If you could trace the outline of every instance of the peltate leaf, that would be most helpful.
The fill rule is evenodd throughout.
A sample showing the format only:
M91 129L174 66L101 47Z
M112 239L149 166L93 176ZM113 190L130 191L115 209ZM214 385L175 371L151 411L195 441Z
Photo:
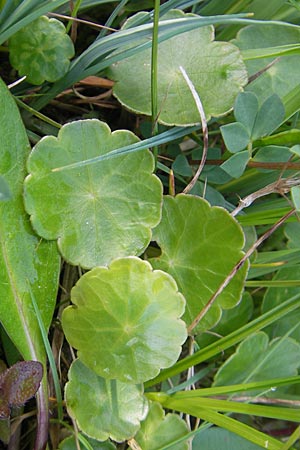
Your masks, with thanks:
M160 180L152 173L154 169L154 160L152 154L147 150L101 161L96 164L55 172L52 169L105 154L114 149L137 142L138 138L131 132L123 130L112 132L106 124L97 120L85 120L70 123L62 127L57 138L49 136L41 140L32 151L28 164L29 175L25 184L25 205L34 227L39 234L46 239L58 239L58 246L64 258L72 264L88 268L100 265L106 265L115 257L141 254L148 245L151 238L151 228L159 222L161 214L162 188Z
M32 306L28 283L36 299L46 330L51 322L56 299L60 266L60 260L55 243L45 242L35 235L31 227L23 205L23 183L25 175L25 165L29 150L29 145L26 133L13 98L0 79L0 133L2 137L0 151L0 173L11 191L11 199L0 203L0 320L7 333L25 359L44 361L45 357L44 345L40 333L39 327Z
M146 450L155 450L162 447L169 446L173 450L187 450L189 447L187 441L184 441L176 444L177 440L188 434L189 431L186 423L176 414L169 413L166 416L162 407L159 403L151 402L148 414L145 420L141 423L141 427L135 437L135 440L141 449Z
M71 297L75 306L70 306L64 310L62 318L63 329L67 338L71 345L78 349L78 356L87 366L103 377L139 383L153 378L159 373L160 369L168 367L175 363L181 351L181 347L187 336L184 322L178 318L183 314L185 302L183 296L178 292L176 283L171 276L160 271L153 271L149 263L133 256L114 260L108 268L102 267L95 268L83 276L72 290Z
M184 68L199 94L207 119L211 116L220 116L232 109L236 96L247 82L247 73L238 48L231 43L214 41L214 26L206 26L184 33L162 42L158 46L158 108L159 114L158 121L168 125L191 125L199 122L199 114L192 95L180 70L180 65ZM134 112L151 115L151 48L111 65L108 75L117 82L114 87L114 94L122 104ZM173 10L164 16L164 20L189 16L178 10Z
M116 448L112 442L108 441L103 442L87 437L84 436L85 442L86 440L93 450L116 450ZM58 450L78 450L77 444L74 436L70 436L61 441L59 445ZM80 450L86 450L86 446L84 444L80 442L80 439L81 435L78 436L78 437L80 448Z
M148 410L148 403L146 399L143 395L143 389L142 385L129 384L114 380L107 380L99 376L93 371L86 367L80 360L76 360L72 364L69 371L69 380L65 388L65 398L69 415L76 420L79 427L85 434L95 439L102 441L106 441L109 437L118 442L121 442L132 437L136 433L140 426L140 421L144 419Z
M239 345L236 352L221 366L216 375L214 386L246 383L284 377L288 377L297 375L297 369L300 365L300 345L294 340L290 338L276 338L270 342L267 333L259 332L250 336Z
M185 296L187 303L184 318L188 325L195 318L243 255L244 235L239 225L224 208L212 207L204 200L196 196L179 194L174 198L166 196L164 200L162 222L153 230L153 239L158 243L162 252L161 256L149 260L154 268L163 270L172 275L176 281L180 290ZM216 301L202 320L197 329L203 331L211 328L218 322L221 316L221 308L229 309L237 304L241 297L247 266L246 264L237 274L219 296Z
M71 39L66 32L64 25L59 21L53 18L49 19L47 16L42 16L23 28L13 35L9 41L10 61L13 67L16 68L21 76L26 75L27 82L38 85L46 81L53 82L61 78L67 72L70 63L69 59L74 56L74 47Z

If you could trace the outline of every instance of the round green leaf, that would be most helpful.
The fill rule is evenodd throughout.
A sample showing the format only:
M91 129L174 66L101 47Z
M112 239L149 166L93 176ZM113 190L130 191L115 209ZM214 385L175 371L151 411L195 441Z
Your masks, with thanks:
M154 169L154 159L151 153L147 150L107 159L91 165L55 172L52 169L105 154L112 150L137 142L138 138L129 131L119 130L112 133L106 124L97 120L84 120L70 123L62 127L57 137L49 136L41 140L32 151L28 163L28 169L30 173L25 182L25 207L31 218L33 226L39 235L49 240L58 239L58 246L64 258L71 263L87 268L107 264L116 257L141 254L148 245L151 238L151 228L159 222L161 214L162 188L160 180L152 173Z
M141 449L146 450L155 450L169 445L172 450L186 450L189 448L187 440L176 444L177 440L188 434L189 431L186 423L176 414L168 414L165 416L162 406L158 403L151 403L148 414L145 420L141 423L141 427L135 437L135 440ZM174 441L174 445L170 445L173 443Z
M148 403L146 399L143 395L143 387L114 380L107 380L99 376L93 371L88 368L79 360L75 360L72 364L69 371L69 380L65 387L65 398L68 412L71 417L76 420L78 426L85 434L94 439L105 441L110 438L117 442L121 442L132 437L136 433L140 426L140 421L144 419L148 410Z
M94 439L79 435L78 436L79 443L80 447L80 450L86 450L87 447L84 444L80 439L84 438L84 439L90 446L93 450L116 450L116 447L109 441L102 442ZM70 436L61 441L59 445L58 450L78 450L77 444L74 436Z
M171 276L160 271L153 271L149 263L134 257L116 259L108 268L102 267L96 268L85 274L72 290L71 297L75 306L70 306L64 310L62 318L63 329L70 344L77 349L79 358L89 367L103 377L138 383L154 378L159 372L161 368L169 367L175 363L181 351L181 346L187 335L184 322L178 318L183 314L185 304L183 296L178 292L176 283Z
M179 35L160 43L158 47L158 108L159 114L158 121L170 125L191 125L200 122L199 114L193 97L180 70L180 65L184 68L188 76L194 85L201 99L207 119L211 116L220 116L232 109L236 96L247 82L247 72L238 48L231 43L214 41L214 27L206 26ZM114 94L123 105L134 112L151 115L151 49L147 49L126 59L117 62L110 67L109 76L116 81L114 88ZM165 20L183 18L189 16L178 10L174 10L163 16Z
M187 303L184 318L188 324L195 318L243 255L244 235L239 225L224 208L212 207L204 200L196 196L179 194L174 198L166 196L164 200L162 220L153 232L153 238L158 243L162 252L161 256L149 260L154 268L163 270L172 275L176 281L180 290L185 296ZM213 305L197 327L198 332L209 329L217 323L221 316L221 308L229 309L237 304L241 297L247 266L244 265L230 283L217 298Z
M216 375L214 385L217 386L235 384L246 383L284 377L291 377L297 375L297 369L300 365L300 344L290 338L276 338L270 342L266 333L262 332L258 332L244 340L238 347L236 352L221 366ZM251 391L251 395L256 395Z
M59 21L53 18L50 19L45 16L41 16L29 25L23 28L13 35L9 41L10 61L13 67L18 70L20 76L26 75L27 82L38 85L46 81L53 82L61 78L67 72L70 63L69 59L74 56L74 47L71 39L66 33L64 25Z

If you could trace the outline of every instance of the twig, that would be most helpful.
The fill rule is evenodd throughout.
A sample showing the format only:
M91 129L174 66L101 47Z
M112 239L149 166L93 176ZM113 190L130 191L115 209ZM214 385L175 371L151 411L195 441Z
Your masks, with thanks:
M300 185L300 178L296 177L294 178L290 178L280 179L264 187L240 200L238 206L230 213L234 218L239 212L245 208L250 206L255 200L259 198L273 193L284 194L288 193L292 187Z
M193 188L197 181L205 165L206 160L207 156L208 146L208 131L206 119L205 114L202 103L198 94L193 84L187 74L184 68L180 65L180 70L192 94L198 110L201 120L202 129L203 135L203 151L201 160L198 168L194 176L190 182L182 192L186 194Z
M86 24L92 27L103 29L105 29L113 32L117 31L116 29L102 25L92 22L82 19L80 19L73 17L61 14L50 12L52 13L48 13L49 16L57 17L62 19L69 20L80 23Z
M260 76L267 71L275 64L280 60L280 57L277 57L266 66L260 70L249 77L248 82L247 84L249 85L251 83Z
M204 307L196 317L193 321L188 328L189 335L192 331L198 324L212 306L216 299L221 293L233 278L246 261L259 246L273 233L290 217L295 213L295 209L293 209L287 213L259 238L248 250L240 260L234 267L212 296Z

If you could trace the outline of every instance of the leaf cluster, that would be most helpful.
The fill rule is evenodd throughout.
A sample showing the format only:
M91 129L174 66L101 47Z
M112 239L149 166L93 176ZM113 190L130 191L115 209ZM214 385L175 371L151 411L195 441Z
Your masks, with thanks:
M71 9L68 1L8 0L0 3L0 40L4 63L1 74L9 86L0 79L0 131L2 138L0 153L0 289L1 357L11 367L0 374L0 440L17 448L101 449L186 450L222 448L226 436L232 448L296 449L299 435L299 378L300 354L299 313L299 177L299 124L300 94L299 71L299 12L296 2L275 1L272 7L262 0L237 2L172 0L148 2L93 0L76 0ZM16 433L15 418L26 420L20 407L38 391L31 444L26 443L26 433ZM285 443L279 434L286 429L291 430Z

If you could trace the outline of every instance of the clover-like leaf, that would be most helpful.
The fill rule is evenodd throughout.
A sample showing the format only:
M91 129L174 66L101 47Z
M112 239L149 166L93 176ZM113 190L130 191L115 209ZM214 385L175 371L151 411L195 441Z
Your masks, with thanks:
M9 41L10 61L13 67L18 70L20 75L26 75L27 81L33 84L39 85L46 81L54 82L62 77L68 70L70 63L70 58L74 56L74 47L71 39L66 33L64 25L59 21L53 18L49 19L47 16L42 16L31 23L14 34Z
M275 64L270 67L263 73L247 86L246 90L255 93L261 104L273 94L277 94L282 100L285 110L286 119L299 110L299 95L300 57L298 53L293 55L286 55L278 59ZM250 77L265 68L277 57L255 58L247 58L247 52L255 52L255 48L259 52L261 49L292 44L298 45L300 37L300 30L296 27L287 27L283 24L269 25L265 24L262 28L260 25L252 25L245 27L239 31L236 38L233 42L241 49L245 56L247 69Z
M224 385L246 383L284 377L289 377L297 375L297 369L300 365L300 344L293 339L289 338L275 338L270 342L266 333L259 332L250 336L241 343L234 354L221 366L216 375L214 385Z
M163 270L172 275L176 281L180 291L184 294L187 303L184 318L189 325L205 305L243 255L244 235L239 225L224 208L210 206L207 201L195 196L179 194L174 198L168 196L164 197L163 213L161 222L153 231L153 238L161 248L162 253L159 257L149 260L154 268ZM197 327L198 332L209 329L217 323L221 316L221 308L230 309L238 303L241 297L247 266L244 266L237 274L219 296Z
M58 246L64 258L72 264L88 268L100 265L106 265L113 259L117 257L141 254L148 245L151 238L151 228L159 222L161 214L162 188L160 180L152 173L154 169L154 160L152 154L147 150L104 160L92 165L55 172L52 169L106 154L112 150L137 142L138 138L131 132L123 130L112 132L106 124L97 120L85 120L70 123L62 127L57 137L49 136L41 140L34 148L29 158L28 169L30 173L25 182L25 207L31 218L33 226L39 235L49 240L58 239Z
M170 413L165 416L163 408L159 403L153 402L150 406L148 414L145 420L141 423L141 427L135 437L135 440L141 449L146 450L155 450L162 447L169 446L173 450L186 450L189 448L187 440L176 444L177 440L188 434L189 431L186 423L176 414ZM174 442L174 445L170 445Z
M63 329L67 338L71 345L78 349L78 356L87 366L103 377L138 383L143 382L156 376L162 368L168 367L175 363L180 353L182 344L187 336L185 324L179 317L183 314L185 302L183 296L178 292L176 283L171 276L161 271L153 271L150 264L135 257L115 259L108 268L102 267L95 268L83 276L72 290L71 297L75 306L70 306L64 310L62 318Z
M181 65L193 83L199 95L205 111L206 117L223 115L232 108L237 95L247 83L247 73L240 52L236 46L227 42L214 42L214 26L206 26L178 35L158 44L158 108L159 114L158 121L170 125L191 125L199 122L199 114L192 95L180 70ZM114 94L123 105L134 112L151 115L151 49L147 49L133 56L117 62L110 67L108 74L116 82L113 90ZM174 10L163 16L163 20L183 18L191 15L178 10Z
M79 360L75 360L72 364L69 371L69 380L65 387L65 399L69 415L75 419L80 429L87 435L94 439L105 441L110 438L117 442L121 442L131 437L136 433L140 426L140 421L144 419L148 410L148 403L146 399L143 395L143 386L125 383L115 380L107 380L99 376L87 367Z

